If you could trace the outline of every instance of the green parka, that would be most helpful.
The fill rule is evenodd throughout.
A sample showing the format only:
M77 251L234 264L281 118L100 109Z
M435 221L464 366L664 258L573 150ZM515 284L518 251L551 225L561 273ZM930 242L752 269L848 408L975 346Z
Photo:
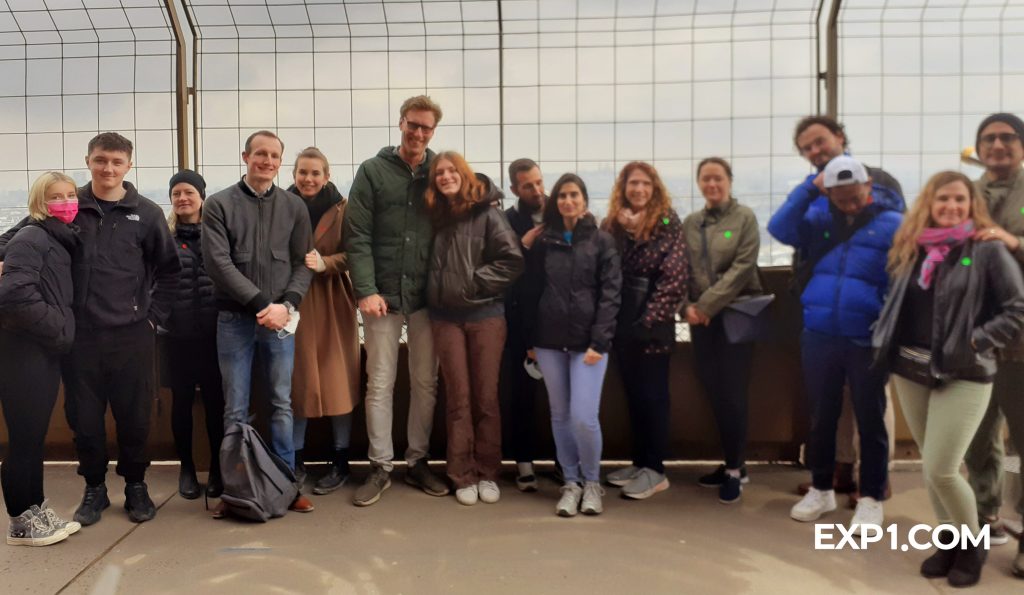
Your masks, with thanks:
M376 156L360 164L350 190L348 207L344 221L344 246L347 253L350 273L357 300L377 293L386 301L389 312L413 313L425 306L428 263L433 235L431 223L424 207L424 197L429 169L435 153L428 149L424 160L415 170L402 160L398 153L398 147L383 147Z

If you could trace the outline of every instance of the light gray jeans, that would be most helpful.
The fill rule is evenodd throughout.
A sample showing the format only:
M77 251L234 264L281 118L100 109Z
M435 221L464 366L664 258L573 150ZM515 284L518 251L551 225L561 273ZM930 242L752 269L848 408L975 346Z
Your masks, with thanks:
M411 463L427 456L432 428L436 398L438 366L434 350L431 326L426 308L407 315L392 313L380 318L367 316L363 317L364 331L364 343L367 355L366 369L368 377L365 405L369 443L368 459L389 472L393 469L394 447L392 438L394 391L399 359L399 345L403 325L407 325L408 360L411 394L407 430L408 447L405 454L406 461Z

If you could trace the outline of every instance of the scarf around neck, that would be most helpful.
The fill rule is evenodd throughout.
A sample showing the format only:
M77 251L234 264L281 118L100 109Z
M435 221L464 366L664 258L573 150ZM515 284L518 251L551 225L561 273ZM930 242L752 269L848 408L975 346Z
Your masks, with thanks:
M927 290L931 286L937 265L943 261L953 247L962 246L974 233L974 222L969 219L958 225L946 228L930 227L924 229L917 239L917 244L925 250L926 254L918 280L918 285L923 289Z

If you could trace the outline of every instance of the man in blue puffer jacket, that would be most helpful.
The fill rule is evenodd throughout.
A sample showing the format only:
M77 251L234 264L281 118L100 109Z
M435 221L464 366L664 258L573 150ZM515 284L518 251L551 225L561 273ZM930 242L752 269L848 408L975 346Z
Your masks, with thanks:
M887 481L888 437L883 420L886 408L885 373L871 368L870 328L881 310L888 283L886 257L902 216L892 205L874 201L872 181L863 165L845 154L831 160L820 175L819 181L828 197L828 208L812 206L817 197L809 193L793 193L771 219L768 230L776 239L797 249L814 265L802 296L804 328L801 338L804 379L811 406L811 430L807 445L807 462L812 471L812 488L791 510L792 519L809 522L836 508L833 476L835 461L835 434L842 403L843 383L849 383L861 445L860 496L852 525L882 524L882 501Z

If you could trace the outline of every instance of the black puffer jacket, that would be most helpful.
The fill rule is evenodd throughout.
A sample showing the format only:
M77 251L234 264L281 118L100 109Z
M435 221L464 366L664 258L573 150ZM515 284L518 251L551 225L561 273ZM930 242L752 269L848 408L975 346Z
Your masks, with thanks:
M75 318L72 312L74 296L72 281L72 259L80 250L80 242L76 230L53 217L40 221L32 220L17 232L6 246L3 272L0 276L0 327L32 339L54 352L67 352L73 342L75 334Z
M953 252L936 268L933 278L934 318L932 322L931 373L936 379L943 381L959 379L992 377L996 371L995 351L1012 343L1024 327L1024 280L1019 265L1001 242L978 242L968 241L959 253ZM915 281L910 273L893 280L889 294L873 332L876 365L888 366L896 355L899 320L908 284Z
M217 309L212 281L207 274L203 262L201 243L201 226L196 224L177 223L174 235L179 260L182 268L174 298L171 315L167 326L170 336L183 339L214 336L216 332Z
M484 198L461 220L449 222L435 230L432 251L428 269L427 299L431 317L459 321L478 320L503 314L504 291L520 276L524 267L522 254L517 236L500 208L502 194L485 175L476 175L488 187Z
M571 244L565 241L562 231L548 228L538 239L531 251L531 258L538 259L537 273L543 276L539 283L542 288L539 300L533 307L533 313L527 317L534 347L582 352L590 348L600 353L609 352L615 331L621 295L622 275L619 256L612 235L598 229L593 216L588 214L575 225Z

